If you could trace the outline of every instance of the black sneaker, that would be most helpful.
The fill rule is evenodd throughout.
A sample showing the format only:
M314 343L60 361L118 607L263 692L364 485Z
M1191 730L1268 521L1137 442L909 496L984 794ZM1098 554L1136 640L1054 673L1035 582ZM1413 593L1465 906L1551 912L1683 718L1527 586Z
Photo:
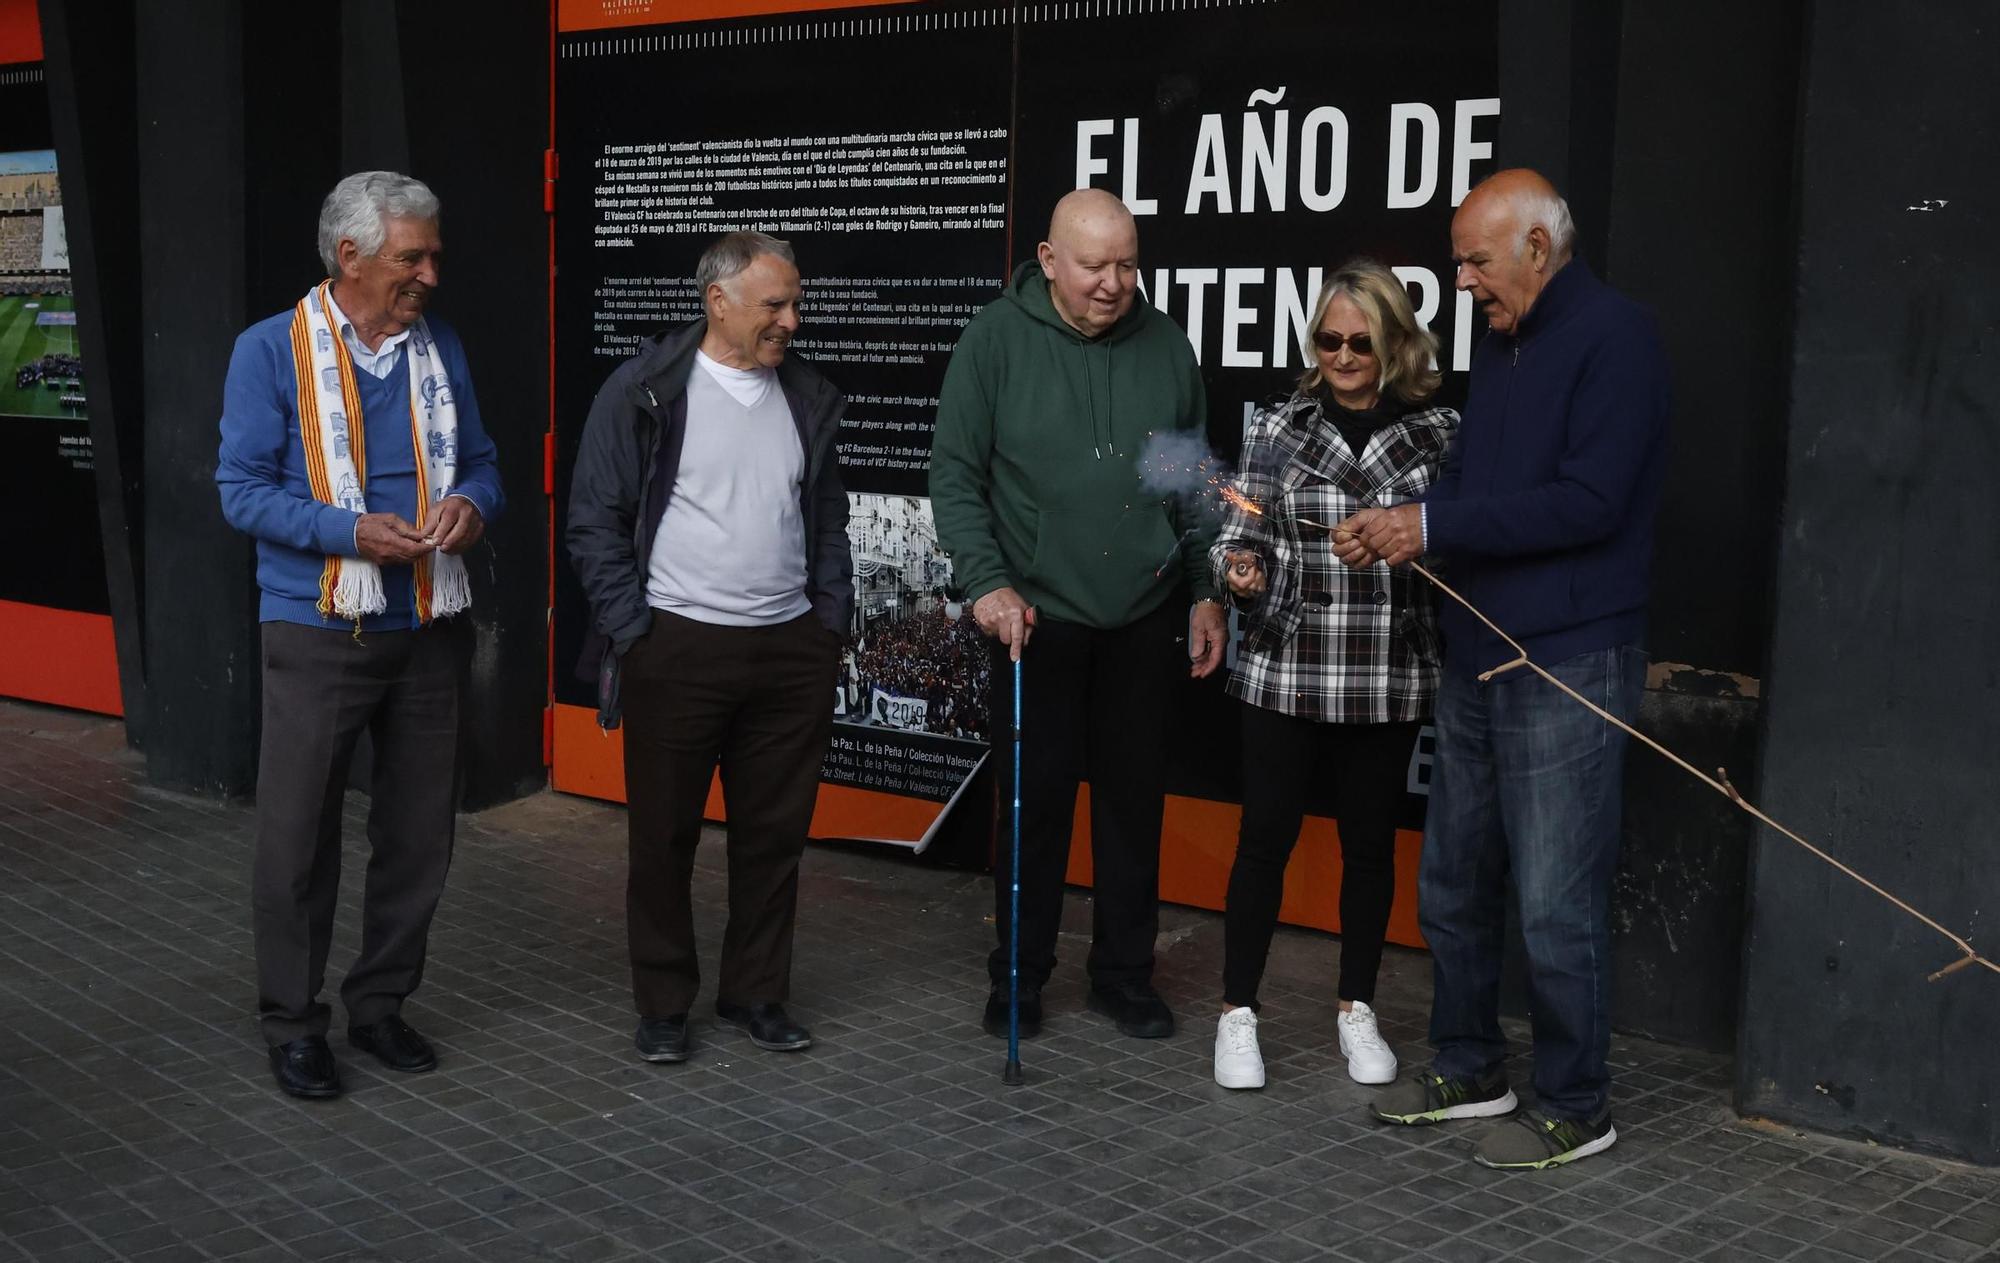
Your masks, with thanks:
M1404 1125L1427 1125L1457 1119L1501 1116L1516 1110L1519 1102L1507 1084L1504 1071L1496 1071L1482 1078L1443 1076L1427 1071L1397 1083L1379 1095L1370 1107L1371 1115L1381 1122Z
M686 1013L662 1018L641 1018L635 1037L635 1044L642 1060L654 1063L675 1063L687 1060L691 1047Z
M1033 1037L1040 1032L1043 1013L1040 988L1020 983L1018 990L1019 1024L1018 1034L1022 1038ZM982 1026L987 1034L1004 1039L1008 1033L1008 985L1003 983L995 985L991 990L982 1015Z
M1121 1034L1135 1038L1168 1038L1174 1033L1175 1019L1171 1010L1150 984L1141 982L1092 985L1088 998L1088 1007L1112 1018Z
M1475 1146L1474 1159L1483 1166L1502 1170L1547 1169L1604 1151L1616 1143L1617 1135L1607 1111L1595 1120L1553 1118L1531 1110L1486 1134Z

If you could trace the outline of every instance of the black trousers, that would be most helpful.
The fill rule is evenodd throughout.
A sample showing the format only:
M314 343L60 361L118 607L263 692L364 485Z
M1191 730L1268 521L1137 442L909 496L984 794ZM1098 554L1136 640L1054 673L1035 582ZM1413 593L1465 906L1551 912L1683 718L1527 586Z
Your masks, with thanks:
M691 879L710 782L720 764L727 824L728 914L720 966L718 1000L743 1005L789 999L798 873L830 733L839 641L811 612L783 624L747 627L713 625L656 609L650 632L626 652L623 662L624 750L629 826L628 931L636 1009L643 1018L687 1013L700 985L691 899Z
M257 790L257 841L252 880L253 922L262 1033L272 1045L328 1031L330 1008L320 1001L340 879L342 805L355 744L364 728L373 738L372 779L367 829L371 849L364 889L361 948L340 989L351 1025L365 1025L395 1013L421 982L430 927L452 854L458 742L458 663L468 630L445 620L420 629L364 633L357 639L350 628L267 622L262 625L262 730Z
M1393 898L1396 819L1405 795L1407 767L1420 725L1417 721L1374 724L1319 723L1244 703L1242 707L1243 815L1226 899L1224 1003L1259 1008L1257 995L1282 902L1285 871L1303 823L1309 785L1322 778L1333 783L1343 870L1339 900L1341 928L1340 999L1372 1003Z
M1151 977L1158 922L1159 846L1163 813L1165 742L1175 682L1188 672L1186 608L1173 601L1121 629L1101 630L1045 619L1039 623L1023 656L1021 839L1021 978L1024 986L1040 988L1054 968L1078 783L1090 784L1094 901L1093 940L1086 966L1093 983L1145 982ZM1004 647L995 642L992 708L999 803L995 864L997 946L989 958L989 975L996 985L1007 982L1010 916L1013 704L1012 669Z

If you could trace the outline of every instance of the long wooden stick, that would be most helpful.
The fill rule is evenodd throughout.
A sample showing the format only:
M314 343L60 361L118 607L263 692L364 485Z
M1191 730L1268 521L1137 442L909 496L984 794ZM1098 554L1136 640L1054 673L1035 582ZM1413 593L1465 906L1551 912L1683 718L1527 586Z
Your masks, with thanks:
M2000 974L2000 965L1978 952L1969 941L1783 825L1743 797L1728 779L1726 769L1718 768L1715 778L1705 774L1680 756L1585 697L1530 659L1526 649L1470 602L1420 563L1412 560L1411 567L1451 599L1457 602L1515 651L1517 657L1477 676L1483 683L1507 671L1525 667L1602 718L1674 763L1758 820L1949 940L1961 952L1961 958L1929 974L1927 980L1933 982L1974 964ZM1300 518L1300 525L1326 530L1351 539L1356 535L1316 522Z

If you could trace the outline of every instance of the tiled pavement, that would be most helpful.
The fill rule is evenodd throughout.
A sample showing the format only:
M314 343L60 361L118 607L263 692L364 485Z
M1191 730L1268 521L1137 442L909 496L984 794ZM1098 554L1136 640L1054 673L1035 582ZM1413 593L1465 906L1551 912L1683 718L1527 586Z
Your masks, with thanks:
M804 867L795 1008L819 1037L804 1055L765 1054L703 1017L692 1062L655 1068L635 1061L622 952L623 815L617 808L548 794L464 820L425 984L408 1012L442 1049L438 1073L393 1077L336 1039L350 1091L337 1103L296 1103L272 1088L254 1023L246 892L252 818L245 808L150 789L111 722L0 702L0 1260L257 1259L1308 1259L1965 1259L2000 1256L2000 1174L1735 1120L1727 1106L1727 1062L1632 1039L1616 1042L1620 1143L1610 1154L1549 1175L1496 1175L1470 1163L1468 1130L1389 1130L1369 1123L1332 1047L1331 939L1281 933L1266 994L1267 1090L1225 1093L1208 1076L1221 927L1213 915L1169 908L1160 947L1161 984L1184 1018L1181 1035L1158 1043L1126 1041L1081 1009L1080 935L1049 992L1049 1030L1024 1048L1030 1084L1001 1086L1001 1047L976 1029L988 901L984 881L877 851L814 847ZM1391 949L1379 1008L1404 1060L1420 1055L1427 985L1423 956ZM355 949L354 890L347 890L333 962L336 975ZM718 906L720 847L707 847L698 875L702 903ZM1088 931L1088 906L1072 897L1073 927ZM361 836L359 799L349 804L348 837ZM703 921L709 960L721 926ZM350 888L364 860L349 844Z

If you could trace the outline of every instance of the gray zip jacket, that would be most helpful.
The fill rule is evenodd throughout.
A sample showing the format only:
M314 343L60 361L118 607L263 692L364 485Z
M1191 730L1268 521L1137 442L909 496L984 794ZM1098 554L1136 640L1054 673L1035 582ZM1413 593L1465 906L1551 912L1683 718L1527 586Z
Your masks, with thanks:
M643 343L640 352L616 368L593 401L574 466L565 535L570 560L590 605L592 629L577 669L580 676L597 679L600 726L615 729L623 718L619 695L619 659L650 627L653 613L646 599L647 570L655 536L675 485L686 421L686 386L707 322L698 320ZM851 620L854 598L851 554L846 532L849 505L839 472L837 436L846 398L794 352L776 370L807 458L800 494L806 551L806 593L818 618L832 634L845 636Z

